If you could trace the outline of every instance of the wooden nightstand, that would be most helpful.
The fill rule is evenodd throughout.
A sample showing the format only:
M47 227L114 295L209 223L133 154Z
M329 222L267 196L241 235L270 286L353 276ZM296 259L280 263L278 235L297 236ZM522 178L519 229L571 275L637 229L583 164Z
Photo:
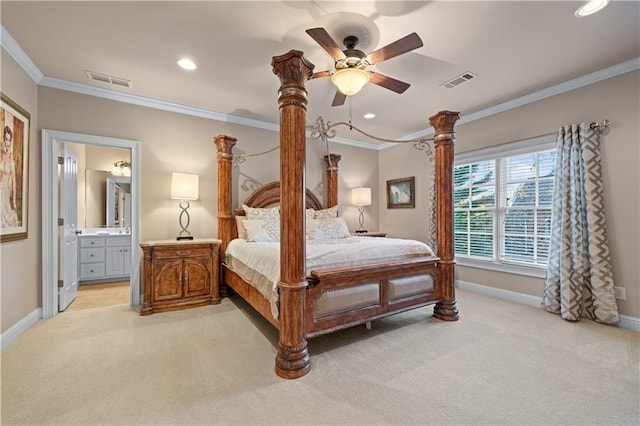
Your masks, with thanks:
M170 240L144 242L139 245L143 251L144 267L143 278L144 302L140 315L148 315L158 312L177 310L220 303L219 290L219 249L221 241L216 239Z
M386 232L372 231L367 231L369 232L361 233L354 233L351 235L358 236L377 237L386 237Z

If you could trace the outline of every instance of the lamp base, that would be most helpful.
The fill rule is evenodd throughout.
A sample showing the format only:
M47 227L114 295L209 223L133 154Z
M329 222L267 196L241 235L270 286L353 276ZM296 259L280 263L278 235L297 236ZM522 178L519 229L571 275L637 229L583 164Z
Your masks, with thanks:
M178 236L177 235L176 240L180 241L181 240L193 240L194 238L195 237L188 235L190 236Z
M363 234L368 232L367 230L361 229L363 230L359 229L354 232L358 234Z

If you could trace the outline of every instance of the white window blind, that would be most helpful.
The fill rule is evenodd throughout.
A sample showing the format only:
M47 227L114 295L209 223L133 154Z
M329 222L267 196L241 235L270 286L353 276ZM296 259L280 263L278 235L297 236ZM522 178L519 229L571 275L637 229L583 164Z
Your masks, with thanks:
M456 164L454 171L454 222L455 254L461 264L467 260L490 267L502 264L527 268L540 268L546 265L548 257L555 161L555 134L455 156Z

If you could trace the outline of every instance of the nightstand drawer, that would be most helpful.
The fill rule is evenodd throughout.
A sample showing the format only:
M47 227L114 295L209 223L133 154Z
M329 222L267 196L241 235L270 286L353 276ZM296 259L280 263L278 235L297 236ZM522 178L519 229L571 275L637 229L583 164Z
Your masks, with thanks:
M196 257L211 256L211 247L207 246L201 246L185 245L184 247L176 248L154 248L152 255L154 259L170 259L191 257Z

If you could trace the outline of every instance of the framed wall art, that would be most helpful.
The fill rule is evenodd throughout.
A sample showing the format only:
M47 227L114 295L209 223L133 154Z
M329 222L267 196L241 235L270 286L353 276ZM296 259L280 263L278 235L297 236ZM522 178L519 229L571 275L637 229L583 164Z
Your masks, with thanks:
M28 163L30 124L30 114L2 92L1 97L0 115L3 131L3 139L0 151L0 242L13 241L27 238L28 232L28 188L29 176Z
M415 177L409 177L397 179L387 181L387 208L415 208Z

